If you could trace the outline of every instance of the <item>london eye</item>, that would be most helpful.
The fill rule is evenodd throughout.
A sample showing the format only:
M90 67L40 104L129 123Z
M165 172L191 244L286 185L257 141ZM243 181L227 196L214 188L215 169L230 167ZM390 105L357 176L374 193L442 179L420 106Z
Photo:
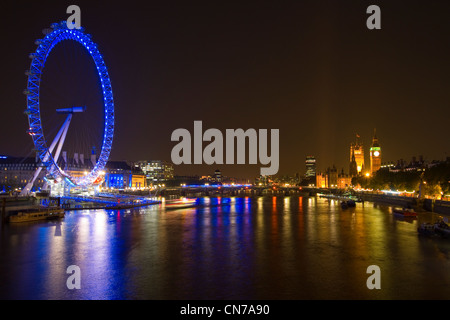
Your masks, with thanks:
M55 183L65 183L72 187L88 187L97 184L103 173L111 152L114 132L114 104L111 83L106 65L100 52L89 34L85 33L83 28L79 29L69 29L65 20L64 22L51 24L51 29L44 30L45 38L36 41L37 48L35 52L30 54L31 62L30 68L26 73L28 77L27 86L25 92L27 103L26 114L28 118L29 127L27 131L32 138L36 154L40 164L34 176L23 190L23 194L29 193L35 180L42 169L46 169L46 179ZM101 152L90 170L83 175L75 175L58 164L64 142L68 132L69 126L75 114L86 112L86 106L63 106L56 109L56 114L62 114L66 116L64 123L60 128L51 128L57 132L52 141L45 139L42 117L42 107L40 103L41 85L42 76L47 59L56 45L67 41L75 42L87 52L94 62L100 85L102 112L100 122L93 126L104 129L101 133Z

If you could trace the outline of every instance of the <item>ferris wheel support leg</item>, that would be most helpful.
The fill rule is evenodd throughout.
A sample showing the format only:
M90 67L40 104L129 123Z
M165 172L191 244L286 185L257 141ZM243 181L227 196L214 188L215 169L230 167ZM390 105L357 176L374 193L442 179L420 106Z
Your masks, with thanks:
M72 117L72 114L69 114L66 119L60 130L58 132L49 148L48 147L48 152L44 158L44 161L47 161L56 145L56 144L60 139L63 134L64 134L64 138L63 141L64 143L65 136L64 132L66 133ZM62 145L60 141L60 145L62 148ZM55 163L57 160L58 159L55 159Z
M47 153L44 158L44 161L47 161L50 155L55 147L57 142L59 141L57 152L54 159L55 163L57 161L65 139L72 116L72 114L69 114L66 119L63 125L55 137L55 138L49 148ZM21 190L20 196L27 196L30 192L33 186L35 181L41 172L43 167L38 167L33 176L32 180Z
M54 159L55 163L58 161L61 150L65 140L72 116L72 114L69 114L63 126L63 131L62 136L59 142L57 150L55 154ZM52 152L51 150L50 152Z

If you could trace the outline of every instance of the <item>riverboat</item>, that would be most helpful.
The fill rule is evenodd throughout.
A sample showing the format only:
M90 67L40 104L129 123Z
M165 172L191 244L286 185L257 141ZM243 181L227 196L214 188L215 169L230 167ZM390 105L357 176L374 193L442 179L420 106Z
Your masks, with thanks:
M408 217L417 217L417 213L412 209L406 208L399 209L401 208L394 208L393 211L394 214L403 215L401 216Z
M427 223L422 223L417 229L418 233L422 235L429 236L435 236L437 235L435 229L435 224Z
M55 207L51 208L42 208L26 209L20 210L13 212L9 215L9 223L16 223L36 221L43 220L51 220L56 219L63 218L65 214L64 209L59 207Z
M165 208L166 210L170 210L186 208L190 208L195 206L196 204L196 199L192 199L182 198L183 199L170 200L166 201L165 204Z
M346 209L350 207L356 207L356 203L355 201L350 199L351 200L346 200L341 202L341 205L342 209Z
M441 236L446 238L450 238L450 226L443 221L440 221L434 225L435 232Z

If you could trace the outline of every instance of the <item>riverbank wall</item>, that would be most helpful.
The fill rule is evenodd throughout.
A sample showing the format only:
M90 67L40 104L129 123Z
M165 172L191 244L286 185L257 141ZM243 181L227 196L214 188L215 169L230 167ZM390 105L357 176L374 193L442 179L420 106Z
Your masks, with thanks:
M420 200L416 198L412 197L405 197L382 194L356 193L355 195L359 197L364 201L368 201L387 204L395 206L413 208L420 211L427 211L445 215L450 215L450 202L430 199L426 199Z

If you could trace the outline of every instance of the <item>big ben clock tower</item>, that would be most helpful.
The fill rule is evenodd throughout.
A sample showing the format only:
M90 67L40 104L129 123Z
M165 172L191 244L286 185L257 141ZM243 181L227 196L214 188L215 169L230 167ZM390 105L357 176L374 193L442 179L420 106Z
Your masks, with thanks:
M381 150L376 133L376 128L375 130L371 148L370 149L370 155L371 173L372 176L375 173L380 169L381 165Z

